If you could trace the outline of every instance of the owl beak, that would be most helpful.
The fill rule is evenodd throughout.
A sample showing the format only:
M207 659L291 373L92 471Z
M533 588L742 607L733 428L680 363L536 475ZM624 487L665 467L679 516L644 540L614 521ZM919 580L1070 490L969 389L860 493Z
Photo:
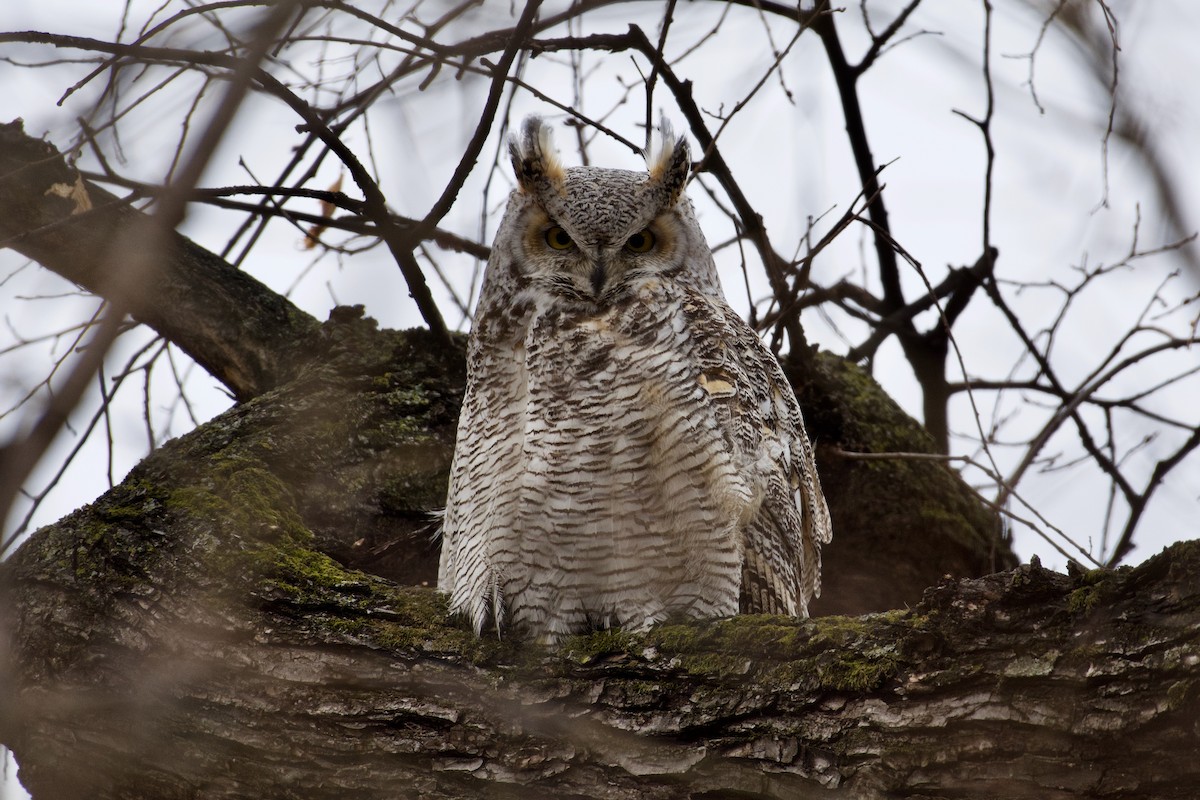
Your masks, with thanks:
M594 266L590 276L590 281L593 289L593 293L596 298L600 297L607 278L607 270L604 261L598 260Z

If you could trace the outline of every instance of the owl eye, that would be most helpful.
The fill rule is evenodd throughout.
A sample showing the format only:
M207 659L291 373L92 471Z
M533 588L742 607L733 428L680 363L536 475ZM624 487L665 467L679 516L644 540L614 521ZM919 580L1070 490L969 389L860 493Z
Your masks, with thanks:
M550 228L545 232L544 237L547 245L556 250L566 250L572 247L574 243L570 236L562 227L556 226Z
M654 247L656 240L654 235L649 229L645 229L632 235L626 242L625 247L629 250L636 253L645 253L649 251Z

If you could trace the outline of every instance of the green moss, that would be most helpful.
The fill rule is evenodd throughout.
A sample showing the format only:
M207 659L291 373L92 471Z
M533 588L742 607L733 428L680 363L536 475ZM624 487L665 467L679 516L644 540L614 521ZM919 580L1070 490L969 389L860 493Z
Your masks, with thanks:
M475 636L472 631L452 624L444 597L433 590L412 587L398 588L368 578L360 587L368 592L353 599L342 609L329 609L313 618L313 623L329 634L354 641L374 648L402 653L423 652L456 657L475 663L494 661L499 653L512 648ZM345 589L343 584L326 587L335 592Z
M95 515L98 521L114 524L126 522L136 522L145 518L148 513L152 513L162 498L162 494L148 481L135 479L121 484L108 493L103 500L95 505Z
M403 417L386 421L379 426L378 432L387 442L398 442L413 438L424 439L427 435L423 427L416 421L408 417Z
M299 619L311 630L385 650L434 652L476 662L494 658L496 648L464 628L453 626L444 598L433 590L400 586L346 567L312 547L313 535L298 516L290 490L275 476L264 468L233 458L220 469L210 488L194 486L174 492L168 504L180 513L198 515L214 526L230 526L239 534L236 542L227 542L213 554L211 567L240 575L250 597L256 597L276 611Z
M844 441L857 444L869 452L935 452L935 446L932 438L925 429L905 414L866 372L859 367L831 353L820 353L817 357L819 374L830 386L829 396L841 404L840 422ZM918 462L890 461L866 462L872 468L885 470L895 466L910 468Z
M223 542L211 555L209 567L242 579L229 581L278 612L300 619L309 630L337 638L347 638L374 648L401 652L426 651L477 662L494 659L505 648L474 636L473 632L452 623L444 598L433 590L400 586L346 567L312 547L313 536L300 519L288 488L269 471L240 459L230 459L207 486L193 486L173 491L167 504L175 513L190 515L216 528L237 531L236 540Z
M914 574L907 579L924 587L944 573L981 574L1016 565L1016 560L1003 538L996 514L985 508L953 469L940 461L908 458L852 459L836 453L937 453L936 444L926 430L900 408L862 368L830 353L813 353L801 367L791 361L786 365L797 389L810 437L816 443L823 480L829 480L826 495L836 520L834 553L846 537L836 531L878 531L862 538L872 544L858 552L872 552L873 560L841 551L842 563L868 572L892 558L907 558L909 543L916 536L930 543L930 550L940 561L931 562L925 575Z
M226 501L216 495L210 490L192 486L188 486L175 489L171 491L166 501L167 507L174 512L198 518L216 518L227 506Z
M384 403L394 411L410 416L416 413L424 412L429 408L430 400L429 395L421 388L406 386L402 388L392 388L397 375L393 373L388 376L387 386L388 390L383 396Z
M746 615L720 620L667 623L639 634L610 630L569 638L552 657L571 665L648 660L664 668L715 682L743 684L748 678L776 688L797 687L855 693L875 690L897 674L903 661L898 647L907 633L924 624L924 619L899 611L862 618L832 616L806 620L774 615ZM622 693L637 693L638 687L621 684Z
M824 687L845 692L865 692L875 690L895 675L899 660L888 649L875 649L866 652L862 658L840 659L831 665L821 665L818 674L818 683Z
M635 653L645 647L641 636L616 629L607 629L590 634L570 637L559 647L559 656L569 661L579 664L590 664L604 657L619 654Z
M897 645L897 639L880 639L878 623L881 619L896 625L905 620L904 612L890 612L886 614L858 617L835 616L818 618L814 623L814 633L809 647L816 649L808 664L800 664L802 671L789 670L790 676L799 679L804 677L808 669L814 670L818 686L839 691L862 692L875 690L897 674L902 661ZM909 618L910 627L917 618Z
M903 662L899 647L905 636L924 625L926 620L902 611L864 617L823 617L807 620L771 615L745 615L722 620L664 624L639 635L609 630L569 639L556 655L570 664L587 665L603 661L650 660L664 667L720 683L730 681L742 684L749 676L769 687L785 688L799 686L845 692L874 691L896 675Z
M164 543L166 524L165 495L150 482L134 478L119 485L92 504L81 509L39 535L54 541L45 547L46 554L56 567L77 582L97 585L95 596L100 597L105 592L133 592L145 581L148 572L156 562Z
M256 461L236 453L223 452L209 457L209 468L202 481L172 489L165 502L166 508L178 518L186 518L200 540L209 543L205 566L216 573L238 578L233 584L245 588L247 582L258 586L257 593L290 597L299 603L321 603L323 592L339 587L346 588L360 582L348 574L330 558L307 547L315 538L297 513L291 492L279 477Z
M1100 598L1100 593L1097 587L1082 587L1073 591L1068 595L1067 602L1068 608L1072 613L1079 614L1090 612L1099 602Z
M289 542L254 548L250 553L251 559L260 575L264 589L276 599L284 596L295 607L308 607L344 606L354 609L366 608L371 591L363 575L349 572L327 555Z
M1067 595L1067 606L1069 611L1074 614L1085 614L1090 612L1105 600L1114 588L1114 583L1110 580L1116 573L1107 569L1094 569L1086 572L1077 579L1078 587Z

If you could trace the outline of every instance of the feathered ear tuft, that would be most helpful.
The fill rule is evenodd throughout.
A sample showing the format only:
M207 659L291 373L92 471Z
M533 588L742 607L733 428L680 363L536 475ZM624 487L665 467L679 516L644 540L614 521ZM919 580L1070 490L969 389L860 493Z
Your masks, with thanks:
M538 116L529 116L523 123L520 135L515 134L510 137L509 150L515 174L521 189L525 191L530 191L547 182L555 186L561 185L565 177L564 168L553 141L553 129Z
M674 203L682 193L691 169L690 151L686 138L682 136L676 138L671 125L664 114L660 121L658 137L652 139L649 149L645 153L647 167L651 180L659 183L669 196L670 203Z

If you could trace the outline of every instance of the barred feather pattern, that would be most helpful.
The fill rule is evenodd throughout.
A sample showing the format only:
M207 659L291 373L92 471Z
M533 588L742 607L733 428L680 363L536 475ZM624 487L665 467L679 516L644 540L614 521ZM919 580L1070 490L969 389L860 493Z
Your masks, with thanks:
M775 358L723 299L712 258L683 190L690 164L686 142L665 128L644 172L562 166L553 150L549 127L534 117L510 147L518 180L488 262L469 345L467 391L460 421L443 530L439 586L480 631L492 627L552 643L577 632L615 626L638 631L670 618L714 617L762 612L803 616L820 586L820 547L830 539L830 523L799 406Z

